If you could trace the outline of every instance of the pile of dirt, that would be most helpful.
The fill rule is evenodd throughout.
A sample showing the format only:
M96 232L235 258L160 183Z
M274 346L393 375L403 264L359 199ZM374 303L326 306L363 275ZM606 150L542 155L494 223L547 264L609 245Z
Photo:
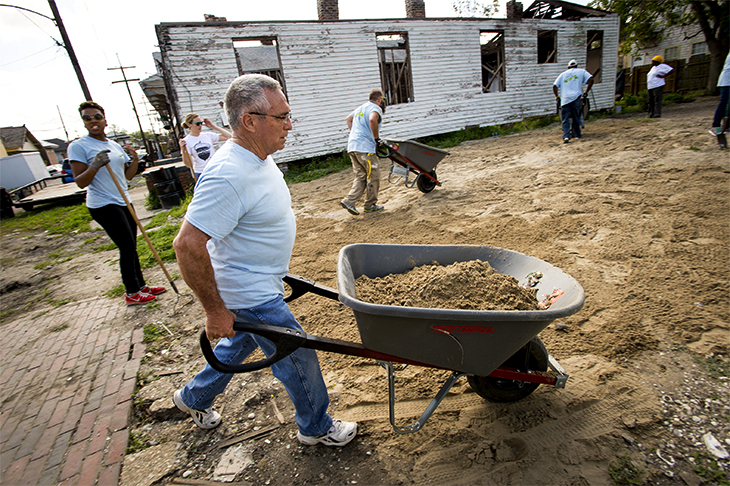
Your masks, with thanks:
M444 266L436 262L420 266L401 274L390 274L384 277L370 278L364 275L356 279L356 290L361 301L383 305L444 309L477 310L540 310L534 289L524 288L513 276L500 274L486 262L473 260Z

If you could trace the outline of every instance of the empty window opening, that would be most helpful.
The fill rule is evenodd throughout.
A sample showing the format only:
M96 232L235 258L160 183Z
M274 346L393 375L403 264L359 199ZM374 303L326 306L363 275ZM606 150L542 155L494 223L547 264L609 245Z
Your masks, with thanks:
M504 43L504 35L502 31L489 32L481 30L480 35L481 63L482 81L482 92L487 93L501 92L506 91L505 70Z
M603 36L603 31L588 31L587 36L587 45L586 70L593 75L594 83L600 83L601 81L602 52Z
M382 33L376 35L380 73L382 88L387 99L387 103L391 105L414 102L414 96L407 33Z
M538 31L537 48L538 46L538 64L549 63L557 63L557 31Z
M279 57L278 44L275 38L250 38L248 39L233 39L233 44L239 75L250 74L261 74L266 75L278 81L286 94L286 87Z

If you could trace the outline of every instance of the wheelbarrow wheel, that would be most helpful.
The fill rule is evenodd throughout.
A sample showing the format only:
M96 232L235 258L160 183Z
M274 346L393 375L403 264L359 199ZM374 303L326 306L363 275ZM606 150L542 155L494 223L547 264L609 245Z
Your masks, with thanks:
M534 383L498 378L469 375L468 381L472 389L484 399L496 402L511 402L520 400L528 396L538 387L540 383ZM505 362L502 366L524 370L527 362L527 369L535 371L547 371L549 356L546 348L538 337L534 337L530 342L519 350Z
M420 191L424 193L428 193L432 191L436 186L435 182L429 178L421 174L416 179L417 187ZM434 170L428 173L435 179L438 179Z

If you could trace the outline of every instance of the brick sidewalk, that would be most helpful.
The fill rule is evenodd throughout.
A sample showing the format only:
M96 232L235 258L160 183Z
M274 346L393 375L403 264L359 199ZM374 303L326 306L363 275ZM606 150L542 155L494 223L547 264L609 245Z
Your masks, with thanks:
M61 306L33 320L33 315L0 325L3 333L0 343L0 387L2 400L0 420L0 484L7 486L32 485L117 485L128 441L128 428L137 373L146 348L142 342L142 329L134 330L124 314L135 310L105 298L96 298Z

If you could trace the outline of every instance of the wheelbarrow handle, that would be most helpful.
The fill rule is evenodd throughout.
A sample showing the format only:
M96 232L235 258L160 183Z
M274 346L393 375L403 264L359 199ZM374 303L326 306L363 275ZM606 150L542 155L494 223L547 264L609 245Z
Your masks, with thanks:
M212 368L221 373L238 373L249 372L267 368L286 357L306 343L307 335L302 331L267 325L255 325L236 322L232 328L237 332L246 332L258 335L268 339L275 345L275 350L272 355L264 359L250 363L238 364L226 364L217 359L204 329L201 333L200 340L201 349L206 360Z
M305 294L310 292L333 300L338 300L339 294L337 290L324 286L304 277L288 273L282 280L291 287L291 293L284 297L284 301L288 303Z

